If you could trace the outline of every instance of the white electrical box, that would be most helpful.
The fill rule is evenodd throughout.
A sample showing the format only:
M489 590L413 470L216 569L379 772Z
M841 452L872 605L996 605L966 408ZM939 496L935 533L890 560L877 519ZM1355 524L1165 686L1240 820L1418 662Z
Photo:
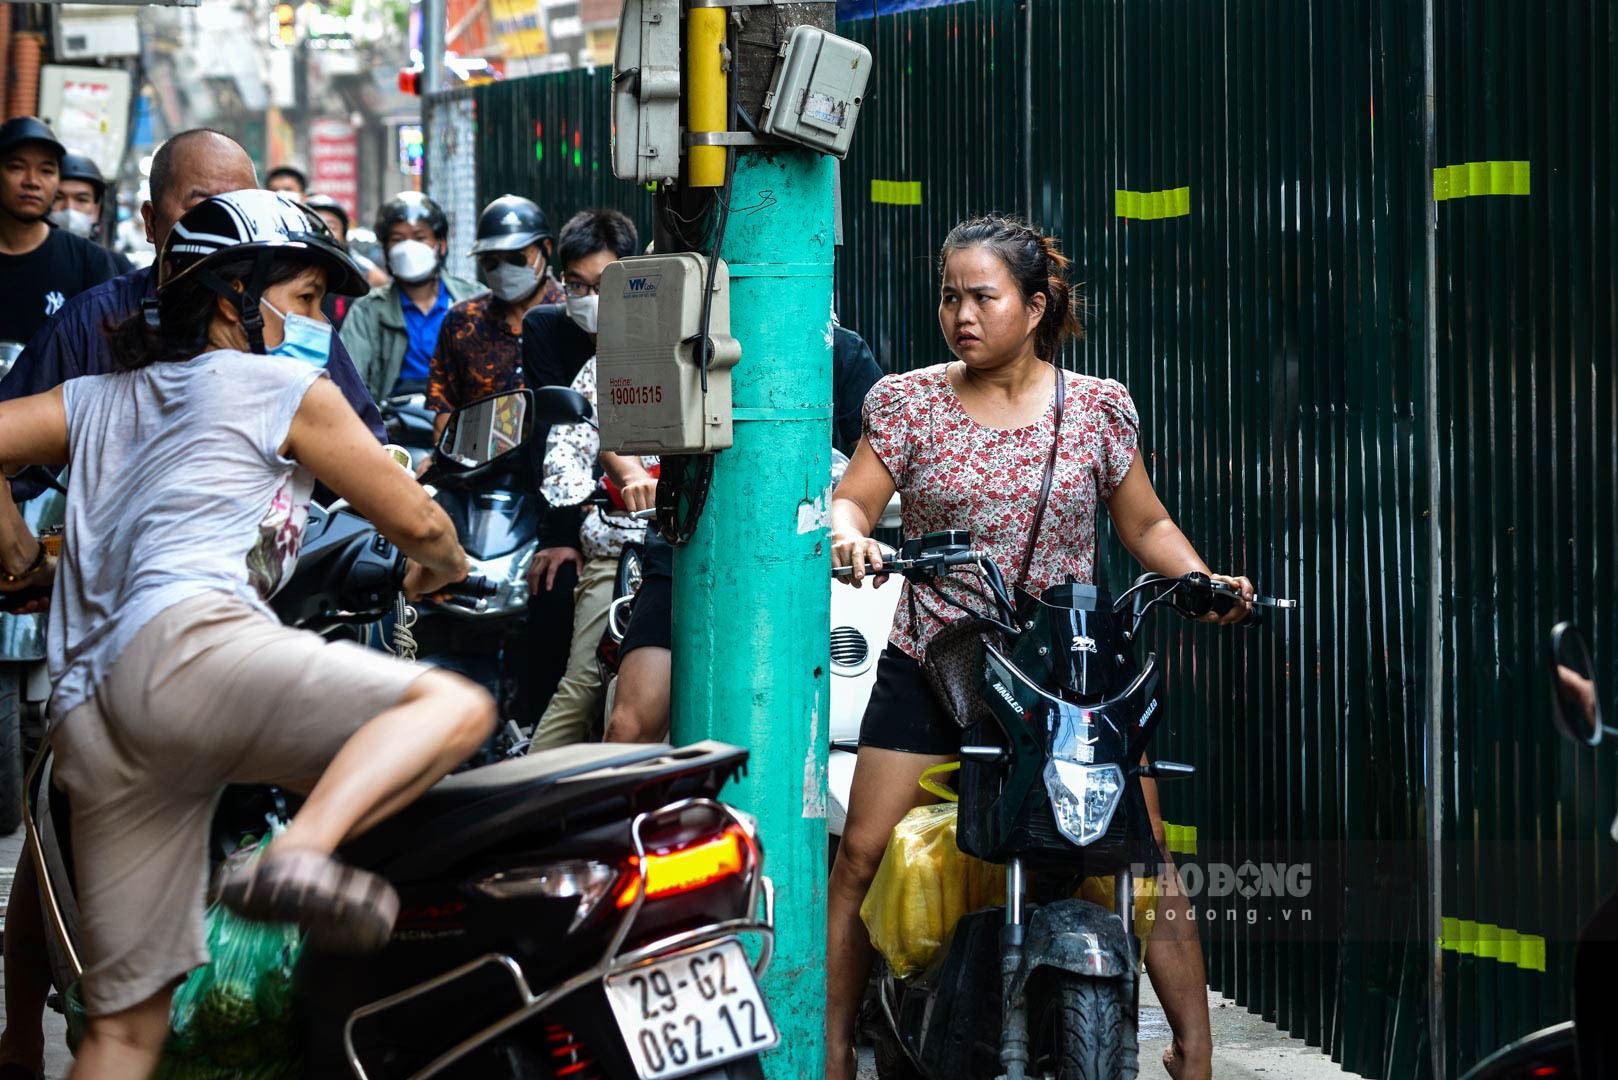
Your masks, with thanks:
M768 134L796 142L842 159L848 154L859 110L865 94L872 67L871 54L863 45L808 25L798 25L783 45L770 92L766 98L762 129Z
M681 29L679 0L625 0L620 22L613 73L613 167L616 177L637 183L672 182L678 177L681 153Z
M716 269L707 333L714 346L707 370L707 393L703 393L700 341L708 267L707 257L692 252L627 258L607 265L601 277L597 346L597 409L601 447L612 452L643 454L705 453L732 446L731 371L741 356L741 345L730 335L729 276L723 260Z

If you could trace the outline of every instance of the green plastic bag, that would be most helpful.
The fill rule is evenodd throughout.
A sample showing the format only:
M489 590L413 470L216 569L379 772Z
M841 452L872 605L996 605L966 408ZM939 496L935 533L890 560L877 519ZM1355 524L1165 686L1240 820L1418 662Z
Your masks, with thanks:
M206 914L210 962L192 971L175 993L171 1007L170 1033L153 1080L291 1080L300 1074L301 1055L293 1004L292 977L302 946L302 933L296 925L252 922L243 919L215 901ZM66 994L70 1049L76 1053L87 1023L77 983ZM227 860L227 867L258 858L262 845L241 850Z

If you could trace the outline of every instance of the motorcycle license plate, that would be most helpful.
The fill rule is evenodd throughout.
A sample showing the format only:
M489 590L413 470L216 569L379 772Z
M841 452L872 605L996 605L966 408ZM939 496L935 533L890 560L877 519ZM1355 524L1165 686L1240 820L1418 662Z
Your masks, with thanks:
M669 956L605 979L608 999L640 1080L668 1080L711 1069L726 1062L760 1053L777 1045L779 1038L740 942L733 938Z

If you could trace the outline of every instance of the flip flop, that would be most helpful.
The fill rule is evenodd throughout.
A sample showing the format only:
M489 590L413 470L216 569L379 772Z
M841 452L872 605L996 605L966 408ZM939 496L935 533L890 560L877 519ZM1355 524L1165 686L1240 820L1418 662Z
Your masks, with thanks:
M255 921L296 922L308 930L310 945L325 951L352 953L376 952L387 944L401 904L396 889L383 878L312 850L296 849L283 851L272 847L261 859L232 873L221 884L219 897L233 912Z

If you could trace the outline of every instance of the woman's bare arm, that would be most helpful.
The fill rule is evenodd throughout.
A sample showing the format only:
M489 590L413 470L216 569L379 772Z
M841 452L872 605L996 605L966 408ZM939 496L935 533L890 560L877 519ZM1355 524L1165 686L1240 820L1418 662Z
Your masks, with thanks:
M465 577L470 567L448 516L426 493L419 483L384 451L330 379L319 379L311 386L293 420L283 453L301 462L410 557L431 573L431 581L411 581L409 591L429 591Z
M880 574L882 563L879 545L868 536L896 491L894 479L884 464L862 437L833 496L832 513L833 566L852 566L854 570L850 582L858 587L870 566L870 572ZM878 576L877 585L884 579Z
M1118 535L1131 554L1150 572L1171 576L1199 572L1238 587L1249 602L1255 593L1248 578L1214 574L1170 516L1154 489L1140 454L1137 450L1125 478L1108 501L1108 508ZM1245 605L1239 605L1216 622L1237 622L1247 614Z

